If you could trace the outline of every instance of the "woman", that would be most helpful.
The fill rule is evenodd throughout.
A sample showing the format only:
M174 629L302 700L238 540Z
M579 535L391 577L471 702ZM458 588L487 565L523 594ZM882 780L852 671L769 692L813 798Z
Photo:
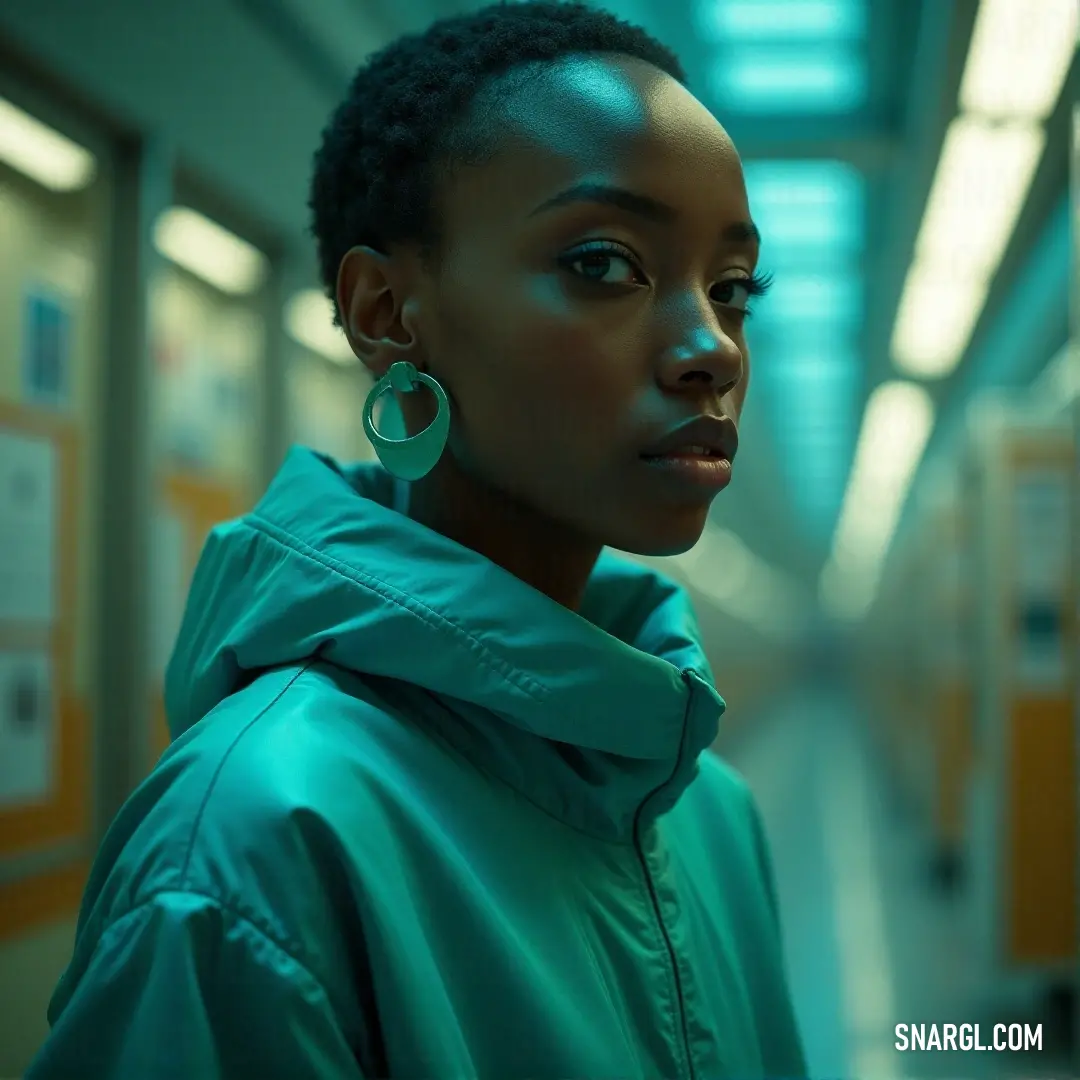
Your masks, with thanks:
M675 57L640 31L585 6L529 3L487 9L393 44L360 70L317 155L312 201L323 276L354 352L378 380L363 419L384 464L347 468L297 449L252 515L214 530L199 567L166 688L174 744L112 825L88 886L73 960L49 1010L53 1029L29 1080L177 1080L393 1077L705 1078L800 1075L805 1069L786 987L765 843L746 785L708 752L722 711L685 597L666 580L602 548L663 556L685 551L700 538L712 500L729 480L748 375L744 327L749 299L764 289L738 156L721 126L687 90ZM385 441L372 418L383 391L399 402L407 440Z

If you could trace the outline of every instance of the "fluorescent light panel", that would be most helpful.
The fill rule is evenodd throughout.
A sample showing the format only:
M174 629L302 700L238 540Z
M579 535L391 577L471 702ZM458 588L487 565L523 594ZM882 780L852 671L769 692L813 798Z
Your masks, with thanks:
M749 162L745 171L752 213L764 235L764 259L770 268L783 267L768 300L758 308L769 346L767 363L759 365L792 489L793 501L809 530L828 529L842 500L852 437L850 416L861 357L848 331L862 323L862 283L853 261L864 245L864 185L862 176L844 162ZM846 254L835 263L835 273L822 273L820 258L831 249ZM803 265L791 254L802 250Z
M867 403L856 456L855 471L859 478L865 477L874 484L884 481L887 477L906 474L916 459L918 445L929 432L933 414L933 405L925 389L913 383L894 381L882 385L872 393Z
M928 440L933 421L932 406L924 390L909 384L893 383L879 389L868 404L855 464L845 496L830 558L820 580L821 602L836 616L852 619L862 617L873 601L885 556L894 533L913 474Z
M759 114L781 113L788 114L840 113L852 111L862 105L866 98L868 81L865 56L858 50L824 46L806 46L794 48L743 46L727 50L714 62L711 87L723 107L732 112Z
M1000 125L969 116L961 116L952 122L947 132L916 246L917 256L965 277L990 277L1000 261L1026 197L1045 142L1044 130L1033 124Z
M861 250L864 239L864 188L862 176L848 165L838 162L790 162L758 161L745 164L744 171L751 211L763 235L763 254L768 264L791 263L793 252L814 253L811 265L820 270L823 257L827 262L840 250L851 255Z
M350 365L356 362L356 358L343 331L333 323L334 314L332 302L325 294L318 290L313 289L302 291L294 295L286 305L285 322L287 331L298 343L337 364Z
M0 160L50 190L63 193L76 191L86 187L92 180L96 171L96 161L92 154L87 150L4 99L0 99Z
M154 244L162 255L223 292L233 296L255 293L265 279L268 271L268 262L265 256L252 245L190 208L176 206L159 215L154 228Z
M748 189L756 202L798 207L804 210L813 208L828 207L834 211L845 210L861 198L863 185L861 174L853 167L844 162L832 161L759 160L747 162L743 168Z
M836 610L843 605L844 582L865 601L868 581L873 588L892 537L911 481L933 426L933 405L925 389L912 383L890 382L876 389L867 403L852 470L834 540L833 551L821 583L823 600Z
M853 40L862 37L866 30L866 10L864 0L712 0L699 6L702 30L716 40L747 41L801 39Z
M910 269L901 299L891 347L895 364L908 375L924 378L939 378L952 372L963 355L986 300L989 285L985 279L959 279L947 270L927 263L917 262Z
M1075 51L1080 30L1080 4L1075 0L982 0L977 16L960 92L960 107L968 112L988 117L1042 121L1051 114L1060 96Z
M752 213L762 233L762 257L772 266L801 262L803 266L820 265L821 257L828 258L830 250L850 257L860 251L863 245L862 222L852 215L834 215L827 212L810 210L800 213L797 208L757 206L751 201ZM818 259L812 261L805 256L812 251L818 251Z
M1046 139L1042 128L1027 124L998 124L963 115L950 125L916 245L916 256L908 274L898 310L891 347L894 362L904 373L923 378L939 378L951 373L962 359L985 303L987 292L1023 208Z

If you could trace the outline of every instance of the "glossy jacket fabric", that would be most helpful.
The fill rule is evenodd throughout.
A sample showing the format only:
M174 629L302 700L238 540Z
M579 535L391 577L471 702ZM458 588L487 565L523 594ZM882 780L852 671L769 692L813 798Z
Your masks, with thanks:
M94 866L81 913L74 957L50 1004L51 1033L27 1079L146 1080L421 1078L680 1078L800 1076L805 1068L786 986L766 845L748 788L710 750L722 711L686 598L651 570L604 552L591 578L580 614L567 610L485 559L393 510L393 481L375 464L347 468L298 448L252 514L214 530L199 564L166 687L173 744L114 821Z

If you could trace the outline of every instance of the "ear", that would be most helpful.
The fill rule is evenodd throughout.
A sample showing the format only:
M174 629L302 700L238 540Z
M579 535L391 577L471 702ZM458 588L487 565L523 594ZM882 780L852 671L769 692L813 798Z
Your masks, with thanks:
M395 362L404 359L416 360L417 340L413 330L414 304L405 294L403 274L392 258L369 247L354 247L345 254L339 267L336 292L343 330L354 352L377 379Z

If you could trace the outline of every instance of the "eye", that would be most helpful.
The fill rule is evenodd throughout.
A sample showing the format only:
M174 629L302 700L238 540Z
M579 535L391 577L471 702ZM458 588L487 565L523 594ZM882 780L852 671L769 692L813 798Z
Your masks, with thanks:
M761 297L767 294L772 284L772 275L756 273L751 277L734 277L716 283L710 291L710 299L738 314L740 318L752 316L752 312L748 306L748 302L751 297Z
M710 291L710 297L714 302L741 312L746 312L752 291L750 279L735 278L717 283Z
M560 264L575 275L588 281L608 285L639 285L644 283L644 277L634 257L626 248L609 241L599 241L577 248L560 259Z

